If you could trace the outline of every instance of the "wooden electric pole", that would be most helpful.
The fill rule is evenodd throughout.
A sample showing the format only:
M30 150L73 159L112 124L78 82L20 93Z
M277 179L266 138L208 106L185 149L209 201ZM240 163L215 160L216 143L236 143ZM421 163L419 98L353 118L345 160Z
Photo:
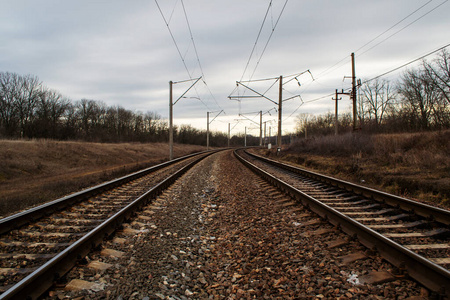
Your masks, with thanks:
M267 121L265 121L264 124L264 141L263 145L266 146L266 142L267 138L266 133L266 125Z
M247 147L247 127L245 127L244 142L244 147Z
M335 98L332 98L332 100L335 100L335 135L338 135L338 100L340 100L343 98L338 98L338 94L339 95L337 88L335 91Z
M282 94L282 85L283 87L282 80L283 76L280 76L279 81L279 92L278 111L278 131L277 146L281 151L282 137Z
M207 112L207 152L209 149L209 123L210 125L209 118L209 113L211 112Z
M262 144L262 111L259 112L260 116L260 140L259 145L261 148Z
M228 123L228 149L230 146L230 123Z
M173 94L172 90L173 86L173 82L171 81L169 81L169 127L169 160L172 160L173 158Z
M353 104L353 131L356 131L357 129L357 103L356 84L355 64L355 58L354 53L351 53L352 63L352 89L351 96Z

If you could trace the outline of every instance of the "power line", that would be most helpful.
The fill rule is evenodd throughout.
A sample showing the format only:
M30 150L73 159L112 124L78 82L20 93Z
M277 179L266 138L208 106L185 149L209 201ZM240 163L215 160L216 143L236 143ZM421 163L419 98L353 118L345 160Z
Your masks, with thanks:
M421 6L393 25L387 29L365 44L356 50L355 53L357 52L377 39L384 34L389 31L402 22L421 9L434 0L429 0L429 1Z
M430 52L406 63L389 71L388 71L370 79L364 81L364 82L361 83L364 84L377 79L381 77L396 71L424 58L450 46L450 43L449 43ZM316 98L310 100L304 101L302 99L302 102L294 111L290 116L285 119L285 120L290 118L303 104L314 102L327 98L331 97L335 94L334 93L330 93L330 94Z
M422 59L428 56L446 48L450 46L450 43L430 52L420 57L406 63L400 66L393 69L382 74L365 81L362 83L364 84L376 79L398 70L417 61Z
M203 80L202 80L216 104L220 108L222 109L215 98L205 80L203 70L200 61L192 32L187 14L183 1L181 0L181 2L188 29L193 47ZM190 80L192 80L192 75L188 68L185 59L186 54L187 56L188 49L185 55L183 56L174 36L170 28L169 23L165 17L159 4L157 0L154 0L164 21L172 39L180 57L183 64L189 76ZM212 110L200 97L196 87L194 89L197 94L198 98L205 107L209 110ZM171 19L175 9L176 3L171 14Z
M198 62L201 73L203 78L205 78L203 71L198 54L197 49L195 44L193 35L191 29L189 21L187 15L183 0L181 0L181 5L182 3L183 10L187 24L189 31L195 54Z
M201 65L197 49L192 32L187 14L184 4L183 0L181 0L181 5L182 3L183 10L187 24L189 31L195 54L199 65L200 70L202 75L203 81L209 92L211 96L215 102L218 107L222 110L223 110L212 93L207 83L206 84L206 79L204 75L203 69Z
M250 78L252 78L263 56L270 41L276 28L283 13L288 2L288 0L286 0L282 9L275 24L272 28L272 30L268 39L258 60L252 74Z
M447 2L449 1L447 0L445 0L445 1L435 7L419 17L411 22L405 26L387 37L368 49L360 54L358 55L360 56L371 50L385 41L402 31L413 24L432 12Z
M355 52L359 51L389 31L420 10L433 1L434 0L429 0L428 2L422 5L418 8L396 23L378 35L362 46L358 48ZM446 0L440 4L424 14L401 29L373 46L357 56L360 56L372 49L380 44L408 27L433 11L448 1ZM316 79L325 75L329 73L333 69L338 66L339 67L343 66L342 62L346 61L349 58L346 56L330 67L326 69L317 75ZM349 63L347 61L345 64Z
M261 25L255 42L249 57L242 75L240 79L241 82L249 65L251 59L253 55L254 51L256 47L260 36L263 28L269 11L272 4L272 0L271 0L265 14L263 21Z
M164 16L164 15L157 1L158 0L155 0L155 2L163 19L170 34L176 48L181 59L186 70L188 74L190 79L192 79L192 77L187 66L184 58L183 55L182 55L177 43L171 30L169 24Z

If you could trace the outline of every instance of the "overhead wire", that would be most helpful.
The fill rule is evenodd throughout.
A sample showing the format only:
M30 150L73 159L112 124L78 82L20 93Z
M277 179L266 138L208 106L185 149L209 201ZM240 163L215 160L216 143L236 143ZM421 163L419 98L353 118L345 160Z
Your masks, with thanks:
M155 2L162 17L164 21L176 48L184 66L187 72L190 79L192 80L192 76L187 66L184 58L177 43L168 23L161 9L157 0L155 0Z
M418 8L412 12L396 23L378 35L362 46L355 51L356 52L357 52L366 46L370 44L377 39L392 29L411 16L424 7L433 1L435 0L429 0L429 1Z
M422 9L434 0L430 0L422 5L387 29L373 38L368 42L363 45L356 50L355 53L359 52L362 49L391 30L410 17ZM424 14L395 33L389 36L380 42L358 55L360 56L364 54L380 44L411 25L430 13L448 1L446 0L440 4ZM316 80L327 74L333 70L337 67L338 68L344 65L349 63L348 56L346 56L330 67L326 69L317 75ZM343 64L341 63L346 62Z
M358 55L361 56L374 48L392 37L405 29L418 21L438 8L447 2L449 1L447 0L446 0L435 7L424 14L417 18L400 29L387 37L371 47L363 52ZM403 18L402 22L404 20Z
M396 71L407 66L428 56L446 48L450 46L450 43L449 43L430 52L406 63L389 71L386 72L372 78L364 81L364 82L361 83L364 84L377 79L391 73Z
M241 82L249 65L254 52L258 42L260 36L262 31L268 14L272 4L272 0L271 0L269 4L264 17L258 33L257 36L257 37L251 52L242 75L240 79Z
M255 73L264 54L276 28L284 11L289 0L286 0L280 13L275 24L274 26L273 24L272 30L266 43L261 54L259 59L258 60L251 76L249 77L252 78Z
M174 13L178 0L173 7L171 15L169 21L167 21L157 0L155 2L169 32L173 42L175 46L186 71L191 81L192 79L192 74L189 69L186 63L186 57L189 51L189 48L187 49L185 54L183 55L171 29L169 23ZM200 70L202 77L202 81L205 85L216 104L220 109L222 109L215 98L206 82L202 66L199 57L197 49L191 28L190 24L184 4L183 0L181 0L183 11L189 32L191 40ZM194 87L198 97L197 97L208 110L212 110L201 98L198 93L197 87Z
M356 53L382 36L416 13L433 1L434 0L430 0L422 5L387 29L363 45L354 52ZM359 56L364 54L400 32L413 24L432 12L447 2L449 1L447 0L444 1L406 25L402 28L379 42L363 52ZM427 56L432 54L449 46L450 44L442 47L418 58L402 65L396 68L370 79L363 82L366 83L393 72L426 57ZM335 67L341 64L345 61L348 60L348 56L345 57L325 70L318 75L316 79L322 76ZM334 95L332 92L331 94L317 98L307 101L301 103L287 119L291 117L303 104L317 101Z
M216 104L221 110L223 110L221 106L218 103L216 99L212 93L207 83L206 84L206 80L201 63L199 57L197 49L192 32L189 20L187 14L184 4L183 0L181 0L181 5L182 3L183 10L187 24L189 31L194 50L197 60L200 70L203 79L202 80ZM225 115L225 110L224 113Z
M364 84L377 79L391 73L396 71L409 65L437 52L446 48L450 46L450 43L449 43L445 45L427 53L400 66L367 80L364 81L360 84ZM310 100L304 101L298 106L290 116L285 119L288 119L304 104L318 101L327 98L334 96L334 93L330 93L330 94L316 98ZM348 89L349 93L350 89Z

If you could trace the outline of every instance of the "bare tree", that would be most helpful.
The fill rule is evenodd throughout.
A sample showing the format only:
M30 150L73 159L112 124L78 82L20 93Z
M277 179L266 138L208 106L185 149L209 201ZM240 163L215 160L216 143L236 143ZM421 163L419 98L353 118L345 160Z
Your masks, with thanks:
M25 76L19 76L18 88L16 91L16 96L15 103L17 107L17 111L20 127L20 136L24 137L30 129L30 125L33 121L34 115L35 117L35 112L39 98L42 92L42 84L37 77L29 75Z
M296 116L296 131L298 134L299 135L303 133L305 138L309 137L308 136L308 122L311 118L315 117L311 114L307 113L302 113Z
M1 72L0 75L0 127L4 133L8 136L13 136L17 128L17 107L15 104L16 94L16 90L19 82L17 74L6 72Z
M424 61L423 64L424 70L426 75L438 89L443 100L447 101L447 105L450 105L450 53L444 49L436 59L431 63Z
M433 111L439 100L439 91L435 85L426 74L424 70L421 69L417 70L407 70L402 76L402 80L399 85L398 89L403 98L403 103L411 109L413 116L417 116L418 126L421 129L428 129L431 124L431 118Z
M57 134L58 130L61 126L63 116L70 105L69 100L64 97L58 92L54 90L43 89L39 97L36 113L36 117L37 119L35 123L37 128L35 129L40 137L51 138L58 138Z
M389 81L376 79L376 80L364 84L361 90L363 94L362 100L364 104L365 111L369 119L373 121L377 129L381 125L386 114L389 108L392 104L395 98L395 95Z

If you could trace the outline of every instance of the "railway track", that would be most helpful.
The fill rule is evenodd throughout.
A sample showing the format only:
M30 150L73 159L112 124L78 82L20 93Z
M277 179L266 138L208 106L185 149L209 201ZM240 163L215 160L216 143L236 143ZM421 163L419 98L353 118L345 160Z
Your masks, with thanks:
M398 268L400 272L411 277L419 282L439 296L450 298L450 211L441 209L329 177L318 174L265 158L241 150L235 152L238 159L262 177L287 193L318 214L350 235L358 238L363 245L379 253L385 259Z
M36 299L52 286L52 284L67 272L92 249L97 248L105 237L110 236L123 222L131 217L135 211L142 207L168 187L178 178L194 165L214 152L209 152L187 156L146 169L31 209L5 218L0 219L0 299Z

